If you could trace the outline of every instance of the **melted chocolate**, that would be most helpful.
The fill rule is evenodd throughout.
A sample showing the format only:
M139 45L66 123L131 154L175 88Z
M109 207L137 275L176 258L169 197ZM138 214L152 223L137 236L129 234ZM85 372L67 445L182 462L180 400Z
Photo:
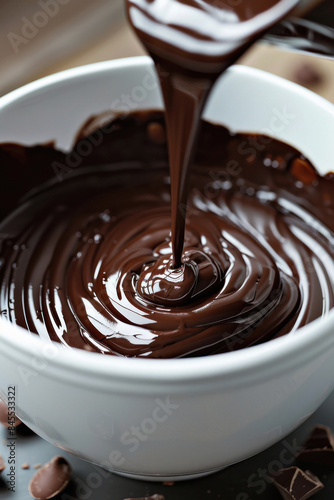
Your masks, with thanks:
M323 315L334 306L334 184L331 177L322 178L302 155L292 147L259 135L233 134L221 126L203 123L189 183L184 253L184 273L175 272L173 278L176 288L181 278L182 295L164 294L160 284L150 277L159 275L159 263L172 257L171 234L170 187L167 148L163 141L163 113L151 112L116 118L104 131L103 140L77 168L63 170L63 182L58 182L52 171L68 164L81 149L80 140L73 153L66 156L49 146L29 148L10 145L0 146L0 158L3 181L0 187L0 207L5 213L10 179L14 176L19 180L28 172L25 185L17 185L11 193L12 202L21 206L7 215L0 226L0 308L3 317L45 338L55 340L69 346L89 349L113 355L164 358L212 354L245 347L289 333ZM94 130L99 120L84 128L90 144L99 136ZM40 178L50 180L36 192L36 185Z
M239 58L255 39L292 9L296 2L292 0L256 0L237 2L230 6L221 0L127 0L128 15L134 29L155 62L161 84L166 110L166 121L169 151L169 164L171 180L171 239L172 253L170 258L161 257L155 265L144 271L144 275L140 281L140 288L143 296L161 304L172 303L180 306L186 298L197 297L199 293L207 293L220 282L224 269L220 267L220 262L211 260L206 253L191 255L183 254L190 170L198 137L201 115L208 96L218 76ZM201 283L198 289L196 282Z
M220 0L127 0L128 15L131 23L140 39L149 52L157 62L167 66L168 71L174 72L177 67L182 73L201 74L207 76L220 74L244 52L250 44L281 19L297 4L299 0L246 0L234 2L228 2Z
M116 120L112 125L114 143L97 149L83 173L61 185L50 186L23 201L20 208L6 220L0 228L5 235L1 243L0 277L1 281L0 307L3 316L33 332L71 346L87 348L114 355L164 357L202 355L240 348L290 332L320 316L333 305L333 283L318 255L332 264L332 229L323 224L318 208L326 204L323 197L315 210L312 203L304 212L302 199L295 197L294 175L304 184L321 183L320 196L329 184L318 177L312 166L293 149L271 140L270 150L260 148L261 154L240 157L246 137L230 135L224 128L206 124L200 137L200 119L205 102L218 76L240 56L256 38L293 8L297 0L250 0L230 6L219 0L127 0L128 12L134 28L156 63L166 106L166 123L169 151L169 177L163 141L162 116L142 114ZM61 154L50 148L28 149L3 147L3 154L16 157L30 175L32 163L23 161L28 157L39 163L40 154L48 156L52 165ZM158 140L146 150L147 128ZM262 167L268 163L288 179L283 179ZM201 145L194 164L196 141ZM243 167L251 163L251 175ZM129 160L129 148L135 156ZM252 142L262 139L249 136Z

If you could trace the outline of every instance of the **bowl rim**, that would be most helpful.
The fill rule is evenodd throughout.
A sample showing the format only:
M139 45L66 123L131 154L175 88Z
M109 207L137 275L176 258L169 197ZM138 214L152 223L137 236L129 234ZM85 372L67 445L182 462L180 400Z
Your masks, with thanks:
M49 367L68 378L69 371L81 376L82 384L90 378L103 380L110 379L149 384L167 383L179 384L200 381L204 383L222 381L237 384L241 382L252 383L256 380L266 378L307 363L330 350L334 345L333 327L334 323L334 308L324 318L320 318L305 326L296 332L261 344L226 353L193 358L161 359L127 358L100 355L100 353L88 352L74 348L67 348L57 343L45 340L0 318L0 342L7 357L29 364L32 359L44 359L48 357ZM126 68L153 67L150 57L142 56L95 63L63 71L28 84L0 98L0 117L2 109L28 94L34 93L44 88L55 86L62 82L89 76L93 78L102 73L109 76L114 71L121 71ZM276 76L257 69L236 65L227 70L238 77L265 80L268 85L278 86L288 92L296 93L319 106L332 115L334 123L334 106L328 101L307 89Z

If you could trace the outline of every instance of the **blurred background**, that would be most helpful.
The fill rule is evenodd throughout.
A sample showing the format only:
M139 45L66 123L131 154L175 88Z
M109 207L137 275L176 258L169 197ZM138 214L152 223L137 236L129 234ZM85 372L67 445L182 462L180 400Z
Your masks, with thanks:
M124 0L0 0L0 96L24 84L46 75L80 65L111 59L143 54L144 51L129 28L124 13ZM268 71L304 85L334 102L334 61L291 53L259 43L248 52L241 63ZM301 0L297 14L304 15L328 25L334 26L334 0Z

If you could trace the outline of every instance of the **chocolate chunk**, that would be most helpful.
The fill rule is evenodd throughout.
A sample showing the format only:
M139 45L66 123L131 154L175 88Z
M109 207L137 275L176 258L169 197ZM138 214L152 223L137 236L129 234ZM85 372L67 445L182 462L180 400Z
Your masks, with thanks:
M13 422L10 420L14 417L8 415L8 408L6 404L1 400L0 401L0 422L4 427L8 428L13 426L16 427L22 423L17 417L15 417L15 421Z
M305 159L299 158L295 159L292 163L290 171L295 178L300 181L305 185L309 185L317 181L318 176L316 171L314 167Z
M166 134L163 125L157 122L152 122L148 125L147 130L148 134L151 140L159 144L164 144L166 141Z
M319 425L315 427L305 443L303 448L295 459L299 462L310 464L325 466L334 467L334 438L329 427Z
M0 473L4 470L6 466L4 461L1 455L0 456Z
M149 497L131 498L123 499L126 500L165 500L165 497L163 495L155 494Z
M292 468L283 469L274 475L270 475L274 482L274 483L284 500L306 500L318 492L324 487L318 478L309 471L303 471L297 467L290 467Z
M294 79L297 83L306 87L314 86L323 82L323 75L319 71L314 65L304 63L297 68L294 75Z
M62 456L56 456L35 473L29 484L29 492L32 497L39 500L47 500L54 497L65 489L69 482L71 477L71 468L67 461Z

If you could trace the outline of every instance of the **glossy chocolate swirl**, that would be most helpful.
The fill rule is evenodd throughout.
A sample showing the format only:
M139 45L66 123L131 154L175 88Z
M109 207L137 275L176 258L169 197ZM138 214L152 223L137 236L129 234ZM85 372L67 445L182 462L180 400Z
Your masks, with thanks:
M80 149L81 136L72 154L66 156L50 147L26 148L4 144L0 149L0 160L3 182L0 187L0 207L3 220L0 226L0 307L2 317L44 337L67 345L120 356L164 358L207 355L242 348L286 334L327 313L334 303L334 183L331 177L321 178L310 163L295 149L278 141L257 135L230 134L225 128L207 123L203 124L189 186L189 208L187 214L183 267L172 271L167 284L159 271L172 258L171 237L170 184L163 118L160 112L136 114L116 119L101 131L105 138L79 166L69 172L69 161ZM25 180L9 193L10 181L15 178ZM20 207L8 214L9 203L16 204L20 197ZM84 134L92 132L98 122L92 121ZM46 184L38 190L34 189L42 177Z

